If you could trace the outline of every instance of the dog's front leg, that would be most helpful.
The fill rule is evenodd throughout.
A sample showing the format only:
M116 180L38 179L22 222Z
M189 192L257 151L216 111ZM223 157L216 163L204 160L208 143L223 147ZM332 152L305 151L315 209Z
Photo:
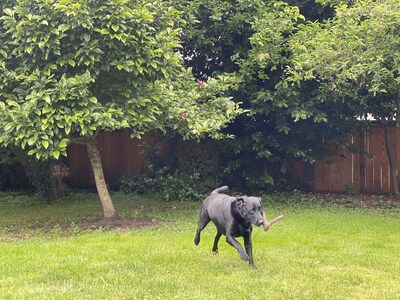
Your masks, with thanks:
M252 240L250 235L244 235L244 242L245 248L249 258L249 263L252 267L256 268L256 266L254 264L252 252Z
M231 245L232 246L237 249L237 250L240 255L241 259L246 260L244 261L249 261L249 257L247 253L246 253L241 245L231 234L227 232L226 235L226 239L227 243Z

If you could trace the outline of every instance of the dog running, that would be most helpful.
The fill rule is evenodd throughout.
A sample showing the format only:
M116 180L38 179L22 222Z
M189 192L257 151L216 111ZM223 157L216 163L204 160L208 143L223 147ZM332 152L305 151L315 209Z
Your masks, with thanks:
M250 266L256 267L253 260L252 247L252 225L259 226L264 224L264 220L261 198L257 197L241 196L233 197L223 193L229 190L227 185L213 190L210 195L204 200L199 213L198 225L194 241L195 245L198 245L200 241L200 233L207 225L211 221L215 224L217 231L212 249L213 253L218 253L218 243L222 235L226 235L226 242L235 248L240 255L241 259L248 261ZM244 241L245 251L239 242L234 238L243 237Z

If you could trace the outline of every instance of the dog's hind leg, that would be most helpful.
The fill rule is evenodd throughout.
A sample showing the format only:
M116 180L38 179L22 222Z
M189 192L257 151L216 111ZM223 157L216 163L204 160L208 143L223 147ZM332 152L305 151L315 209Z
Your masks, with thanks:
M212 250L214 254L217 254L218 252L218 243L222 234L218 229L215 237L213 246Z
M196 246L199 244L200 240L200 234L201 232L207 225L211 220L208 214L205 210L202 209L199 214L198 225L196 233L194 240L194 242Z

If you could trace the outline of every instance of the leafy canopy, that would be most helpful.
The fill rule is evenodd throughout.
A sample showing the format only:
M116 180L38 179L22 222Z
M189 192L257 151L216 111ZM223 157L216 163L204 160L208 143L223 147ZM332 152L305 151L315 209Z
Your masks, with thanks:
M336 10L336 14L334 18L321 24L311 23L304 25L293 40L292 49L296 58L293 70L291 70L293 82L314 80L320 84L321 93L331 96L331 104L345 106L354 116L360 116L369 113L380 119L385 118L392 119L397 113L400 97L400 57L398 49L400 45L400 1L366 1L359 1L350 7L340 5Z
M237 153L240 161L244 157L244 153L249 153L250 160L257 158L264 161L280 161L290 156L313 162L320 148L321 138L320 128L326 127L328 117L324 111L316 108L308 92L289 88L285 71L292 58L289 46L290 39L297 30L298 25L306 21L300 13L300 9L280 1L251 0L238 0L222 1L208 0L206 1L191 1L189 6L199 21L190 23L185 28L186 33L183 52L187 64L193 67L194 73L200 78L222 73L229 74L235 78L238 83L230 92L234 99L243 103L244 108L251 110L249 114L236 119L235 124L228 129L238 137L232 142L231 153Z
M137 1L121 0L102 1L92 0L9 0L0 2L0 146L15 144L37 158L58 157L66 154L66 146L77 137L91 137L101 130L110 131L128 128L136 138L148 130L166 130L170 127L186 136L201 136L207 133L218 137L217 131L239 113L238 104L223 96L226 80L211 79L205 84L199 85L183 67L181 56L176 52L179 46L182 21L179 11L171 7L169 3L161 0L152 1L142 0Z

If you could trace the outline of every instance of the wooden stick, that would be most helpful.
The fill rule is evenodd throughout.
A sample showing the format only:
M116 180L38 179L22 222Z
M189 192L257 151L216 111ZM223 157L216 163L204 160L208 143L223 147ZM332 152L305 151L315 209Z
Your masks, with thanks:
M270 226L271 226L275 223L279 221L285 217L285 215L283 215L283 214L275 218L268 222L266 218L266 213L263 211L262 213L264 221L263 228L264 226L264 231L268 231Z

